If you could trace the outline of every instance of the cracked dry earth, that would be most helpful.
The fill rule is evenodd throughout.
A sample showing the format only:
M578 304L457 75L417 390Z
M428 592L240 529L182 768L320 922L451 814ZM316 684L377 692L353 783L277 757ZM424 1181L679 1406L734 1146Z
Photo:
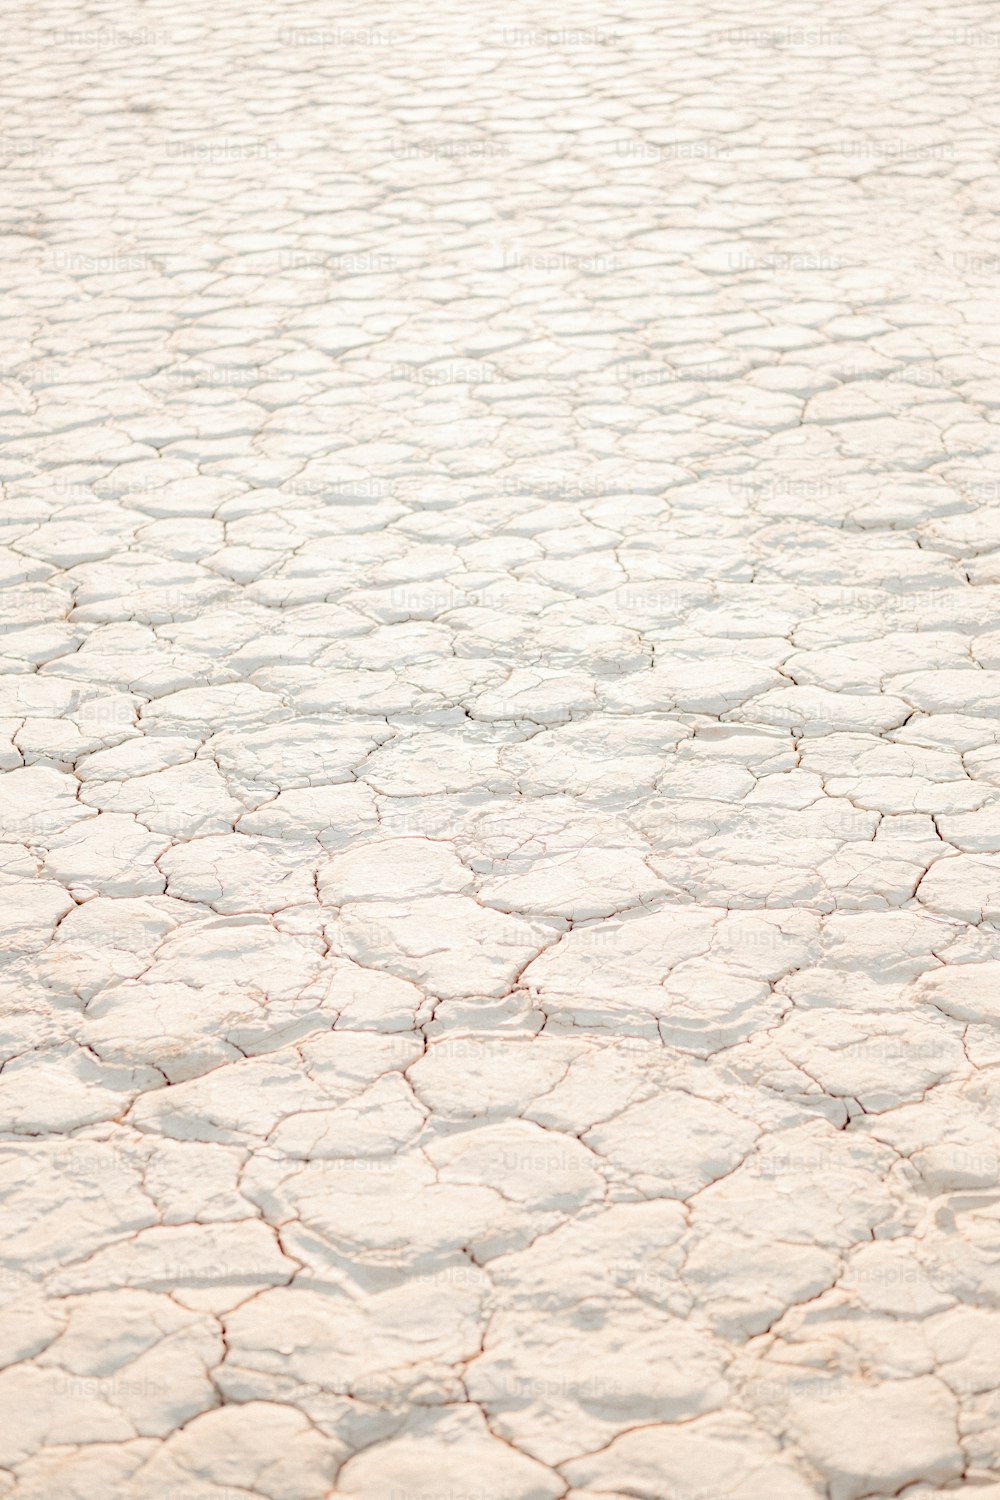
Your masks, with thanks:
M2 978L0 1495L5 1500L853 1500L868 1495L999 1497L1000 1179L1000 377L996 131L1000 33L987 6L777 6L621 4L506 15L452 0L369 8L159 0L124 10L44 1L6 23L3 295Z

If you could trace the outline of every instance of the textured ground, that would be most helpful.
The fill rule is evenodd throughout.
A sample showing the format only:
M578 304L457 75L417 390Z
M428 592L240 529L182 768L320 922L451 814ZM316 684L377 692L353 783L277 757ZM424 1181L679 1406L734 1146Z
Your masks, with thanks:
M3 938L0 1180L7 1227L0 1254L0 1495L11 1500L609 1500L854 1500L860 1496L999 1495L1000 1193L1000 198L996 157L1000 24L987 6L786 5L587 3L561 12L404 0L390 8L162 0L104 11L45 0L4 23L3 518L0 695Z

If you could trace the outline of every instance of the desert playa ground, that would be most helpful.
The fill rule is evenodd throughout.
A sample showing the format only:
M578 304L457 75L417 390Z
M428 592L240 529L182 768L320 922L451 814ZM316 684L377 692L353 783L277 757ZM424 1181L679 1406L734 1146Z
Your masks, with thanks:
M0 1053L0 1497L5 1500L816 1500L1000 1495L1000 334L999 20L990 6L651 3L496 12L474 0L368 6L160 0L121 8L42 0L5 20L1 146Z

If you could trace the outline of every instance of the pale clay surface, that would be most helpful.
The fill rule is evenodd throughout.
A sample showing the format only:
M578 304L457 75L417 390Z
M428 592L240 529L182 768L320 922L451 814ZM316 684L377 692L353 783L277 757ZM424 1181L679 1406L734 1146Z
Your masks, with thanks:
M1000 505L1000 230L996 152L1000 24L991 6L653 4L514 10L443 0L390 6L166 1L105 9L42 0L5 18L4 206L0 874L3 902L0 1331L0 1496L5 1500L786 1500L1000 1495Z

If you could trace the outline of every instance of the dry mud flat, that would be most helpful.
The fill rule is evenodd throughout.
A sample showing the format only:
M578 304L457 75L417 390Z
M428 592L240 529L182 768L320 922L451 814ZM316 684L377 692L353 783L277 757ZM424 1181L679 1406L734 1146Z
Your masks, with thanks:
M2 941L0 1497L9 1500L792 1500L999 1495L1000 1190L1000 308L996 91L1000 30L987 6L807 7L631 4L498 16L480 3L355 7L157 0L122 12L43 1L6 23L2 177L0 795Z

